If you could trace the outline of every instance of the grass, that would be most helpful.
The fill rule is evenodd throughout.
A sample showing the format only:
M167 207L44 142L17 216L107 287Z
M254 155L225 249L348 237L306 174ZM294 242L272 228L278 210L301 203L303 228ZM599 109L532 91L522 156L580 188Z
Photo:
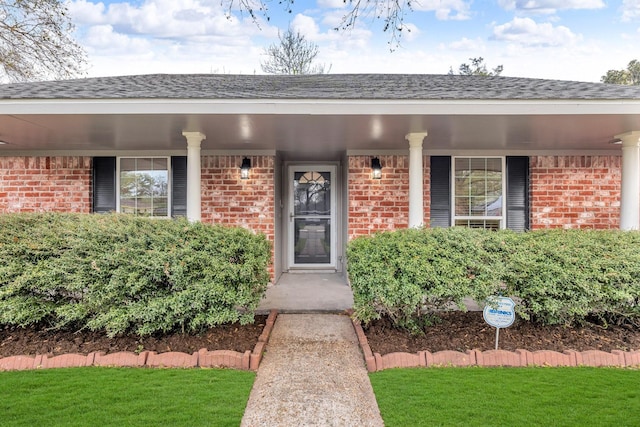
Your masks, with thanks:
M509 426L513 425L530 426L640 426L640 370L592 368L443 368L439 369L396 369L374 373L370 376L385 426Z
M193 426L239 426L255 376L252 372L228 370L200 369L184 370L168 369L98 368L94 367L12 372L0 372L0 425L5 426L89 426L143 426L162 425Z

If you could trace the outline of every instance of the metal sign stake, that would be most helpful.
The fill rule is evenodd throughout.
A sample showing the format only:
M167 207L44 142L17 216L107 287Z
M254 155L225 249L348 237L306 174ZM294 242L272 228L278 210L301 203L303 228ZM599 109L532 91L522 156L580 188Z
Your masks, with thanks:
M499 342L499 334L500 328L496 328L496 335L495 346L495 350L498 350Z

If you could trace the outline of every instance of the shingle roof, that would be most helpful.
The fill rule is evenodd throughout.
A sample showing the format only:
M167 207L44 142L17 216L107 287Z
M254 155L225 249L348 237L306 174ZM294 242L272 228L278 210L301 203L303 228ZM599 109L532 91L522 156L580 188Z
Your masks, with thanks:
M210 74L188 75L156 74L149 75L106 77L56 81L21 83L0 85L0 99L257 99L394 100L601 100L640 99L640 87L581 82L507 77L461 76L457 75L339 74L284 76L280 75L224 75Z

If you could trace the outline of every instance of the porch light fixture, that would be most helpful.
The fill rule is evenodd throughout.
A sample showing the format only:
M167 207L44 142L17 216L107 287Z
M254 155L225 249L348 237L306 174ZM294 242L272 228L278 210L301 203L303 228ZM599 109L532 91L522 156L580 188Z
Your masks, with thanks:
M245 157L242 162L241 168L241 179L248 179L249 177L249 172L251 168L251 161L250 159Z
M379 158L376 157L371 160L372 178L375 179L381 179L382 175L382 171L381 173L382 167Z

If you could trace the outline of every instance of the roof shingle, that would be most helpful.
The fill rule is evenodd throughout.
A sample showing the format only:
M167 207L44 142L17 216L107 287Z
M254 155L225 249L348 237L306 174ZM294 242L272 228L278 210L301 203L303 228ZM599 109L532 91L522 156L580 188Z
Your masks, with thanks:
M167 74L105 77L55 81L20 83L0 85L0 99L282 99L291 100L310 99L333 100L571 100L605 100L640 99L640 87L569 81L506 77L464 76L457 75L383 74L268 75Z

